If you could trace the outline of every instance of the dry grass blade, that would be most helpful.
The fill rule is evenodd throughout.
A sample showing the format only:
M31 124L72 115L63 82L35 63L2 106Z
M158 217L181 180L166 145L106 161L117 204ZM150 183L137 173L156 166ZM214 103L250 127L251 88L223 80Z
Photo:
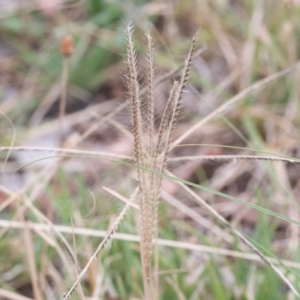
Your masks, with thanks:
M227 249L212 247L211 246L199 245L187 242L177 241L162 239L158 239L157 244L161 246L170 247L189 250L194 251L204 252L213 254L239 258L259 262L261 261L261 258L254 253L248 253ZM95 229L80 228L76 227L72 228L68 226L58 225L53 225L56 231L72 235L73 234L85 236L96 237L105 237L107 233L106 231L94 230ZM130 242L140 242L140 237L136 235L127 234L121 233L115 233L111 238L116 240L120 240ZM300 263L298 262L287 260L276 259L269 257L268 258L272 263L276 264L280 263L285 266L300 269ZM23 229L23 222L15 221L0 220L0 227L20 229ZM31 230L38 232L48 232L52 230L50 226L46 224L34 223L29 223L28 226Z
M125 197L121 195L115 191L114 191L111 189L107 187L103 187L105 186L101 187L107 192L119 199L127 204L131 205L134 208L138 210L140 210L139 206L136 204L132 202Z
M15 147L4 147L0 146L0 151L27 151L48 152L55 152L57 155L62 154L78 156L89 156L103 158L108 157L106 158L125 159L131 160L133 158L132 157L120 154L110 153L112 152L91 151L79 149L60 148L36 147L17 146Z
M29 229L28 224L26 220L24 220L24 233L23 237L24 241L26 255L27 257L31 280L32 285L34 294L34 298L37 300L42 300L43 298L42 293L40 288L40 284L38 278L36 261L34 252L34 248L33 244L31 231Z
M75 256L74 254L75 260L74 265L76 277L77 279L78 275L79 266L78 264L77 255L76 244L74 230L72 233L73 245L73 249ZM85 300L85 299L82 287L80 281L78 284L79 293L81 300ZM73 220L72 223L72 230L74 229L73 224Z
M34 299L24 296L20 295L10 291L2 289L1 287L0 290L0 296L1 296L5 297L1 299L21 300L34 300Z

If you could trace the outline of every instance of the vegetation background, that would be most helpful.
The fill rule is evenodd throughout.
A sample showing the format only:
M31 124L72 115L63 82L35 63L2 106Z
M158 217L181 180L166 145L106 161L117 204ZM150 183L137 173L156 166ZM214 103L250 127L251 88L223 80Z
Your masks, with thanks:
M159 121L174 79L180 77L180 69L190 46L192 36L198 31L197 52L182 105L181 117L173 138L180 138L197 123L236 95L243 95L240 100L183 139L180 146L172 149L169 169L179 180L164 179L159 210L159 299L271 300L298 299L295 295L272 269L197 202L200 197L248 238L268 257L272 258L296 289L300 290L299 257L300 183L298 159L293 162L214 158L206 159L202 156L223 155L266 155L275 154L300 158L300 117L299 98L300 92L298 62L300 51L300 1L296 0L210 0L123 1L111 0L58 0L12 1L0 0L0 145L1 149L0 200L0 299L61 299L85 265L124 206L124 202L102 186L129 198L136 185L136 170L132 164L124 164L124 158L132 155L129 108L124 104L126 99L122 78L126 39L125 28L131 21L134 26L134 37L142 83L145 76L145 32L150 32L154 39L156 74L157 78L172 71L156 89L156 117ZM138 242L137 213L130 208L113 237L89 268L77 290L71 295L70 299L143 299L143 282ZM68 59L60 53L60 40L67 36L73 37L74 51ZM259 81L292 66L284 76L265 83L249 94L247 88ZM65 114L59 107L66 94ZM66 151L45 151L45 147L53 149L64 147ZM27 151L8 150L11 145ZM70 259L70 251L75 255L75 262Z

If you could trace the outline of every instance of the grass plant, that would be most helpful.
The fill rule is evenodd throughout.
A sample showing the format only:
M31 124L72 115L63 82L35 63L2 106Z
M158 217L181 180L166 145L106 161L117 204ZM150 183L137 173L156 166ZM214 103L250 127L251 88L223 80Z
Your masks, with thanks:
M300 281L299 222L299 103L298 18L300 7L297 1L264 2L260 1L129 1L125 2L89 0L65 2L55 8L53 14L35 2L0 9L0 95L1 155L0 197L0 298L17 300L88 299L145 299L294 300L299 298ZM68 59L58 51L60 36L67 31L74 37L74 51ZM126 93L118 76L121 62L126 66L122 70ZM190 37L201 27L197 43L204 46L197 51L196 39ZM129 26L120 31L132 19L136 30ZM124 39L128 43L124 52Z

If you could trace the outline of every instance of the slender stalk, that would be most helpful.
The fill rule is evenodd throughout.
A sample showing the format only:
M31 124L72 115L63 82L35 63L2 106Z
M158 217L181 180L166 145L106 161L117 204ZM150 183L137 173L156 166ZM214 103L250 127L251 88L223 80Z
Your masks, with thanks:
M24 224L24 232L23 236L25 248L25 252L27 257L30 274L31 282L34 295L35 300L42 300L43 298L38 277L36 261L35 256L33 243L32 239L32 235L27 222L24 218L24 216L22 216Z
M62 148L63 144L63 136L64 124L63 124L66 108L67 91L68 75L68 57L64 57L63 62L62 74L61 81L61 94L59 110L59 144Z

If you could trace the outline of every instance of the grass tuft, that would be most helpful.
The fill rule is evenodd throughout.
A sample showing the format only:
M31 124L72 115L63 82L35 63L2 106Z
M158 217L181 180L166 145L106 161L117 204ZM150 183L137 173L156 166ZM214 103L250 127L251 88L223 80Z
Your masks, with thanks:
M159 129L157 139L154 135L154 107L155 103L154 94L154 75L153 44L151 35L147 33L147 80L146 103L143 102L139 92L140 90L137 71L136 58L132 37L133 29L128 25L126 32L128 37L126 67L128 73L125 79L125 83L127 87L130 106L131 106L132 131L134 139L134 156L138 172L138 185L139 191L138 195L141 214L140 230L141 240L141 252L144 276L145 293L147 299L151 299L151 280L152 276L151 265L151 259L153 243L153 239L156 235L157 229L157 214L162 181L162 177L153 172L163 173L167 165L167 158L174 131L179 118L183 91L186 87L196 43L194 36L191 47L184 66L182 77L180 81L175 81L164 111ZM154 171L149 173L148 169Z

